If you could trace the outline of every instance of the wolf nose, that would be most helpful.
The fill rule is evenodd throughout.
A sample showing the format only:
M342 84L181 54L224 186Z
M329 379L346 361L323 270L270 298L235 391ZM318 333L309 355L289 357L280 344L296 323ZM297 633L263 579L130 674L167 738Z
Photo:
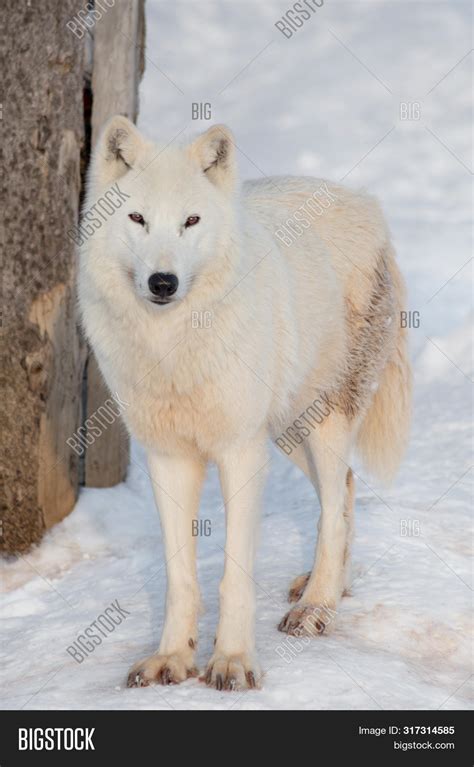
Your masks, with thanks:
M179 282L177 276L171 273L154 273L149 277L148 284L149 288L152 294L161 298L166 298L174 294L178 287Z

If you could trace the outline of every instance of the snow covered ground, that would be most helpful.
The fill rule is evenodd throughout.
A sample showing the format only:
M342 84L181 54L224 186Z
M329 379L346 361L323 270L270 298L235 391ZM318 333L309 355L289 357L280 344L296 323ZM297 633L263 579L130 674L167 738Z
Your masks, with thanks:
M209 690L195 679L178 686L127 690L123 685L131 662L155 649L163 619L165 578L161 533L142 451L134 445L127 483L108 490L84 489L74 512L27 555L3 565L2 708L136 708L149 709L392 708L468 708L472 699L470 655L472 574L470 565L472 484L471 406L470 189L471 148L469 142L471 49L470 4L461 2L341 2L329 0L288 40L273 25L287 9L286 2L147 1L148 47L139 126L152 137L169 141L210 124L191 121L191 102L211 102L213 122L227 122L235 134L242 177L289 173L312 174L367 188L383 200L409 290L409 310L419 312L419 326L410 330L416 381L413 432L408 455L393 486L385 491L364 475L358 482L353 595L343 600L335 632L299 648L275 629L286 608L286 590L292 578L310 567L318 506L311 486L285 458L275 455L266 491L256 572L258 599L257 638L260 660L266 674L263 690L232 694ZM206 611L200 625L199 662L203 668L211 650L217 616L217 588L223 564L224 520L215 468L210 469L202 503L202 518L211 520L212 535L199 540L199 574ZM81 664L72 659L65 649L115 600L131 614ZM419 104L411 109L420 120L400 120L401 102Z

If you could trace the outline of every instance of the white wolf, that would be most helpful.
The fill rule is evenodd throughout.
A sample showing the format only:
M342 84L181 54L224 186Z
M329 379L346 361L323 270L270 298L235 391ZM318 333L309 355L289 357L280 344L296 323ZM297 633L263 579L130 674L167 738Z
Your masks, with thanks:
M353 523L354 485L350 462L353 448L357 448L370 469L383 478L392 476L400 460L408 434L411 378L400 314L404 307L404 288L381 211L372 197L311 178L282 177L237 184L234 138L226 127L214 126L187 146L159 148L145 139L130 121L117 115L106 125L92 157L86 206L90 210L113 184L126 202L81 246L79 288L83 324L109 388L128 404L123 416L132 435L146 447L152 483L162 524L168 581L165 621L157 653L136 663L129 674L129 686L177 683L194 674L199 602L193 530L206 463L217 463L225 503L227 528L224 573L220 587L220 615L213 652L203 679L218 690L259 686L261 675L254 648L255 605L253 567L261 493L267 464L268 436L312 479L320 500L321 512L313 569L293 582L289 600L297 602L279 624L280 630L296 635L321 633L326 627L350 581L350 551ZM310 203L321 195L319 209Z

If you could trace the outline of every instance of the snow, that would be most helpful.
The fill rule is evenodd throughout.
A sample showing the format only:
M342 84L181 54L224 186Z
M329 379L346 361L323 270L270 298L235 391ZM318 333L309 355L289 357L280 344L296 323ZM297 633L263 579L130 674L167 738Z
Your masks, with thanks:
M314 174L368 189L382 199L409 289L409 309L420 313L420 324L409 331L416 379L413 432L407 457L391 489L379 488L357 468L357 519L352 596L343 599L333 633L302 645L275 630L286 609L286 592L292 578L310 567L318 512L312 486L285 458L275 454L266 489L255 578L258 596L257 645L265 676L263 690L231 694L208 689L195 679L174 687L124 688L126 673L132 662L156 648L164 611L165 571L160 528L142 450L134 444L127 482L111 489L83 489L73 514L49 532L34 551L3 564L2 708L279 709L466 708L470 706L471 566L471 385L472 381L469 195L470 57L470 5L462 2L340 2L329 0L288 41L272 25L287 9L285 2L147 2L148 45L139 126L153 138L169 140L208 126L209 122L191 122L191 101L212 103L212 122L225 122L235 131L242 177L292 173ZM200 622L199 664L202 669L210 655L217 618L217 588L223 565L224 518L215 467L210 469L202 501L202 518L211 520L212 535L199 539L199 576L206 610ZM115 600L131 614L80 665L67 653L66 648ZM399 120L401 102L420 102L420 121Z

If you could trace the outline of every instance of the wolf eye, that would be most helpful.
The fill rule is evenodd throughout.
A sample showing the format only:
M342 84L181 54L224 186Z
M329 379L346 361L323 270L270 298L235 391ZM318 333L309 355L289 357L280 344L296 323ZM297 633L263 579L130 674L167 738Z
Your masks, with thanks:
M129 214L129 218L133 221L141 225L145 225L145 221L142 215L136 212Z
M199 216L193 215L195 216L192 216L188 217L185 223L185 228L196 225L200 220Z

